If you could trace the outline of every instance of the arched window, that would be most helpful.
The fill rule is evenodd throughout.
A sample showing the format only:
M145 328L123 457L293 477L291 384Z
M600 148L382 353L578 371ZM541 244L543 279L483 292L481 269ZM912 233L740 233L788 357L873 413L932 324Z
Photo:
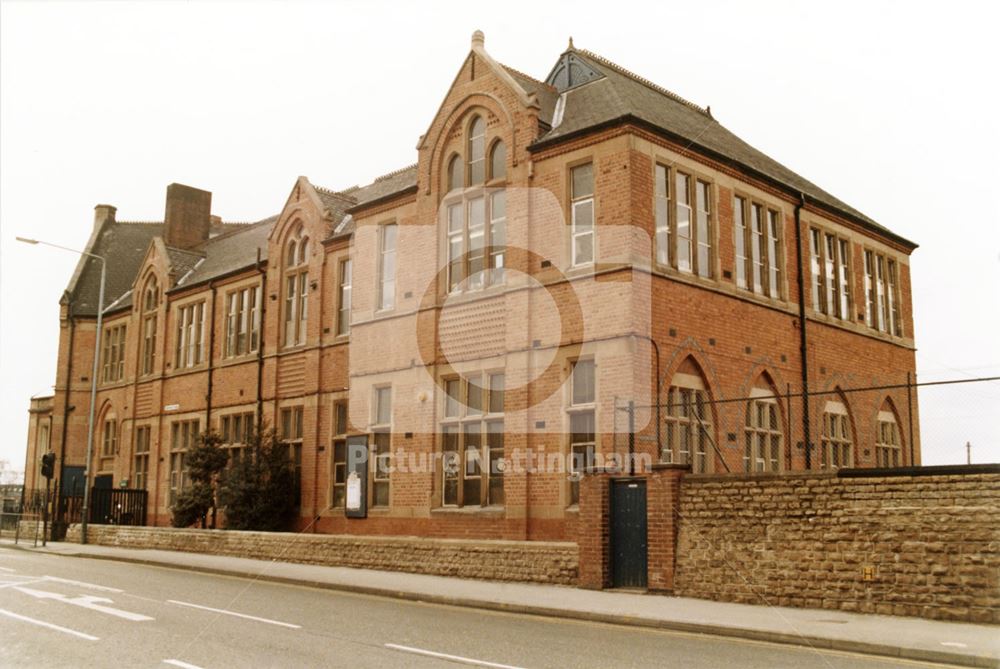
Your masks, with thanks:
M895 409L890 399L886 398L877 416L876 437L876 467L898 467L903 465L901 436Z
M751 390L745 417L745 449L744 458L745 472L779 472L782 466L783 434L779 405L770 378L762 374Z
M284 320L284 344L287 348L305 343L307 315L308 277L308 261L309 239L303 235L303 229L300 223L293 231L286 242L284 277L285 281Z
M480 185L485 181L485 123L481 116L476 116L469 125L467 156L469 177L468 182L469 186Z
M840 401L826 401L822 418L823 422L820 451L820 467L837 469L853 466L853 442L851 434L849 414L846 402Z
M155 355L157 335L157 312L159 304L159 293L158 282L154 274L146 282L142 295L142 341L141 374L146 375L153 373L155 364Z
M448 261L447 292L455 292L480 289L503 282L506 244L506 202L504 190L492 188L488 190L467 188L460 194L454 193L464 187L482 186L487 179L487 166L490 180L505 178L506 151L502 141L498 140L491 144L488 167L486 151L486 123L482 116L474 115L468 124L465 139L465 156L453 155L447 165L447 183L449 196L445 203L445 244Z
M500 140L496 140L491 148L489 166L490 164L490 172L489 176L490 180L504 179L506 176L506 151L505 144Z
M671 380L667 396L664 442L660 456L662 461L667 463L690 464L694 473L711 471L712 431L712 414L709 403L709 397L701 370L693 359L689 357L681 365Z
M456 154L449 159L447 174L447 191L450 192L462 188L464 184L462 158Z
M110 408L104 414L103 419L99 424L102 430L101 439L101 458L112 458L117 454L118 440L118 422L114 413ZM104 469L104 466L99 469Z

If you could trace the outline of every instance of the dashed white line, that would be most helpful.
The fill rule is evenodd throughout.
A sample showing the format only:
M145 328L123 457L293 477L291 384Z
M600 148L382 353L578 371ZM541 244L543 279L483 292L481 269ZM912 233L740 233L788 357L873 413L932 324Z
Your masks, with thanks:
M227 610L219 609L176 600L167 600L168 603L204 610L217 613L256 621L293 629L301 629L300 625L273 620Z
M183 669L202 669L201 667L175 659L164 659L162 663L168 664L179 667Z
M95 641L99 641L98 637L87 634L39 620L31 618L2 609L0 609L0 615L4 615L25 622L48 628L57 631L72 635L86 640Z
M0 566L0 571L9 572L16 572L16 570L11 568L1 567Z
M524 669L516 666L491 662L453 655L422 649L394 644L387 643L383 645L389 649L442 659L458 663L497 669Z

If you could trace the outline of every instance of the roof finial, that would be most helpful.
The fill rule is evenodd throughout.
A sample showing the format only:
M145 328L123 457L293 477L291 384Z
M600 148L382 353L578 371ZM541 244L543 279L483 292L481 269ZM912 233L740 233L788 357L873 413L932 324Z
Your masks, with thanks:
M484 48L484 44L485 38L484 34L481 30L477 30L473 33L471 43L473 48Z
M569 37L568 49L567 47L568 50L572 50L574 49L574 45L572 36Z

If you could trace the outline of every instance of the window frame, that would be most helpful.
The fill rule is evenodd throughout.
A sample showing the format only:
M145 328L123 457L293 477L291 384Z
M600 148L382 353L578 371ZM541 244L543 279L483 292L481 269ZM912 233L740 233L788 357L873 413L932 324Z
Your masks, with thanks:
M876 418L875 445L875 455L876 467L889 468L906 467L902 437L902 432L896 414L891 408L884 408L879 411ZM889 405L883 403L883 407Z
M149 425L141 425L136 427L136 432L135 443L133 451L133 462L131 487L135 489L148 489L149 464L151 448L151 441L152 427Z
M225 295L224 307L226 316L224 358L231 359L259 352L263 286L258 283L228 291Z
M284 262L282 276L283 304L281 341L283 348L287 349L302 346L306 343L308 322L309 272L309 254L311 250L311 241L302 222L297 222L284 244L282 258Z
M786 265L785 258L787 252L784 239L785 217L783 208L736 189L733 196L734 273L733 282L739 290L750 293L756 297L785 302L787 296L785 271ZM737 210L739 210L741 225L737 223ZM756 281L759 272L759 289ZM742 247L743 255L738 252ZM743 286L740 281L743 276Z
M785 435L780 397L771 390L755 387L746 403L746 411L743 423L744 445L744 472L749 473L775 473L784 471ZM773 418L774 426L759 424L760 410L766 407L767 418ZM775 452L774 437L778 438L776 454ZM762 462L764 467L758 467Z
M851 284L853 276L852 242L849 238L818 225L808 224L809 232L810 291L813 312L832 318L853 323L854 298ZM834 255L831 259L831 248Z
M848 406L842 401L826 401L822 416L822 426L820 442L820 469L832 469L849 468L854 466L854 442Z
M370 430L372 437L368 471L369 475L370 507L388 509L391 505L391 468L393 387L389 384L373 385L372 392L371 421ZM385 405L382 404L382 391L387 391ZM382 415L383 406L387 415Z
M661 446L660 462L686 464L692 466L692 473L707 473L714 470L714 457L711 445L713 425L710 396L705 383L700 376L679 372L674 374L667 391L667 405L664 412L664 442Z
M202 365L205 361L205 329L206 300L199 300L179 305L175 313L174 370L194 368Z
M104 328L103 341L101 380L102 384L112 383L120 381L124 378L125 352L127 333L127 323L124 322L110 325Z
M865 296L865 324L870 328L887 336L904 337L900 279L900 263L897 257L865 245L862 250Z
M333 401L332 410L331 431L330 496L329 508L334 509L346 509L347 455L347 437L349 433L349 405L347 399Z
M349 256L340 259L338 266L337 309L337 336L344 337L350 335L353 284L353 259Z
M477 508L500 507L505 505L503 468L498 464L504 460L505 371L486 370L469 375L443 377L443 385L440 426L441 478L439 503L442 508ZM470 474L469 436L476 433L476 454L471 460L473 467ZM472 405L470 388L478 388L478 407ZM478 482L477 501L469 502L470 492ZM454 449L448 450L448 435L454 435ZM449 498L449 484L454 481L454 496ZM457 395L450 392L450 384L456 384Z
M568 179L570 234L569 247L570 261L570 267L574 269L595 265L597 256L596 229L596 189L595 166L591 158L568 167ZM576 190L576 171L585 168L590 168L590 188L589 193L577 195ZM577 239L590 237L590 257L586 260L579 260L577 252ZM587 230L578 231L578 210L589 204L590 224Z
M653 169L654 265L661 269L672 270L687 276L714 281L717 275L717 187L712 179L696 170L676 165L673 161L655 160ZM681 257L680 211L682 207L687 208L688 218L686 243L687 255L686 267L682 266ZM681 203L679 180L682 176L687 181L684 190L685 201ZM708 209L700 209L700 198ZM706 249L707 258L702 257L702 248Z
M182 418L171 422L171 429L167 493L168 507L172 507L180 493L188 487L189 481L187 458L187 454L190 448L196 444L201 432L201 425L200 418Z
M398 257L399 225L394 221L388 221L379 224L378 255L378 273L376 303L376 312L390 311L395 308L396 300L396 281L398 273ZM393 245L391 249L387 248L386 242L389 228L393 230ZM387 277L388 257L392 257L392 277Z
M569 457L568 488L567 495L569 508L579 505L579 481L584 471L594 463L599 444L599 435L597 429L598 367L594 356L581 356L570 360L565 405L567 445L567 453ZM577 369L582 364L586 364L591 368L590 392L593 396L589 401L577 402L576 389L576 379ZM574 418L589 417L591 425L590 439L577 440L577 436L586 433L573 431ZM579 452L581 457L577 458Z

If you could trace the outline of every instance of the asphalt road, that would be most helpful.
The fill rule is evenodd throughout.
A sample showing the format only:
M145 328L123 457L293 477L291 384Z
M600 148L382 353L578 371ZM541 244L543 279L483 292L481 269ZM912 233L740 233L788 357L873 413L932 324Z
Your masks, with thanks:
M126 563L39 554L0 548L0 667L192 667L206 669L244 667L428 667L462 666L502 667L708 667L827 668L929 667L934 665L718 637L534 617L404 601Z

